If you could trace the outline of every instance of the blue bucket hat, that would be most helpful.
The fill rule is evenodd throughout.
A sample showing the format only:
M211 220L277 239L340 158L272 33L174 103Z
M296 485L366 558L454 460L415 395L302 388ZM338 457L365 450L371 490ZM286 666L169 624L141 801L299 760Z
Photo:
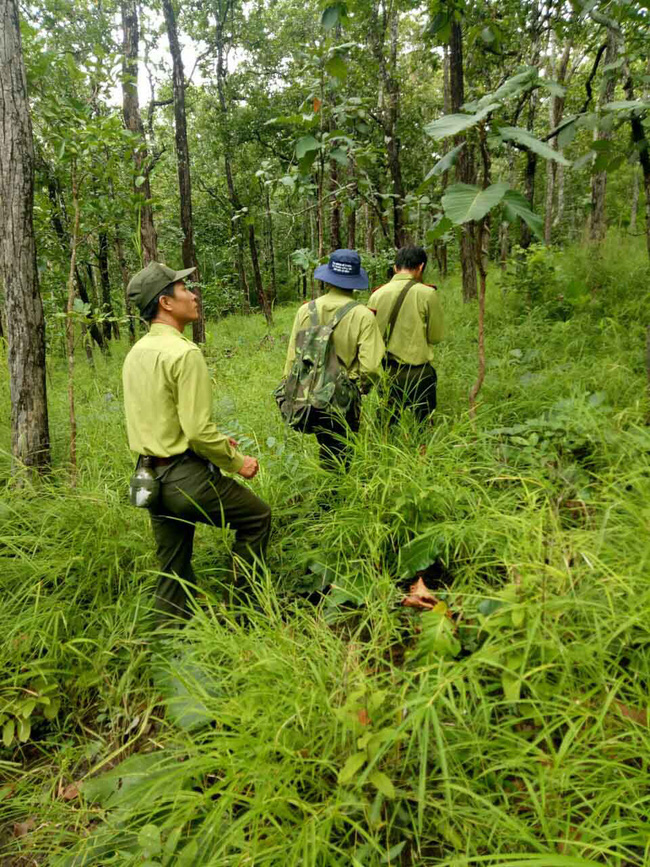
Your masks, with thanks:
M360 256L356 251L347 249L340 249L331 253L328 264L317 267L314 272L314 278L340 288L351 290L358 289L367 289L369 285L367 272L361 266Z

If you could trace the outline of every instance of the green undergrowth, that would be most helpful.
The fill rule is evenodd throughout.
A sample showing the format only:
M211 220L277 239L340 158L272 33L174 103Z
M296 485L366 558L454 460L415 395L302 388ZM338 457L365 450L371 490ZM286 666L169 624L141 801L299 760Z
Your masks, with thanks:
M408 414L392 432L382 424L377 395L367 397L350 473L333 475L318 469L313 441L284 431L270 393L279 379L294 308L279 309L270 334L259 316L211 322L206 353L214 375L215 417L263 467L251 486L274 507L268 572L255 578L257 605L243 618L223 605L229 534L206 527L198 529L195 560L200 593L195 617L182 633L155 633L147 610L156 575L147 516L127 506L126 493L131 460L125 440L119 373L126 342L90 367L80 356L77 377L80 472L76 490L68 486L65 359L50 358L48 377L56 470L39 488L5 486L0 508L2 668L0 821L2 850L8 864L89 865L449 865L642 865L650 863L648 694L649 684L650 433L645 423L644 321L624 312L639 301L617 272L618 306L605 313L600 296L563 319L514 301L491 274L486 324L488 368L475 423L467 417L467 395L476 369L476 309L462 304L456 279L441 287L449 338L438 349L439 407L434 424L419 429ZM425 612L401 606L405 590L419 576L437 597ZM2 472L8 477L7 426L2 428Z

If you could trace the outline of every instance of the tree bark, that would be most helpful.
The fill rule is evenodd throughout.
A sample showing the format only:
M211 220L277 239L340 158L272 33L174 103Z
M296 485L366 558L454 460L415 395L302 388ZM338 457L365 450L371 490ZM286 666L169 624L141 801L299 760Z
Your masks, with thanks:
M123 98L123 115L126 128L138 136L140 143L134 150L132 154L134 165L134 193L140 197L140 232L141 258L145 266L158 258L156 233L152 207L149 203L152 197L149 174L148 153L144 129L140 112L137 85L138 67L139 27L136 0L123 0L121 7L123 34L122 86ZM143 183L137 183L143 177Z
M640 164L641 164L645 197L645 224L646 246L649 258L650 256L650 145L648 141L642 119L632 112L630 119L632 138L638 150ZM634 87L629 71L625 83L625 92L628 100L635 100Z
M191 178L186 116L184 67L178 37L175 13L171 0L163 0L163 7L173 65L173 84L175 127L175 138L180 205L180 222L183 235L182 250L183 268L197 268L191 277L192 281L199 282L200 278L193 237ZM199 308L199 318L192 324L193 340L197 343L205 343L205 326L201 293L197 284L194 289Z
M630 211L629 232L633 234L636 232L638 211L639 193L639 171L637 166L634 166L633 173L633 180L632 197Z
M34 170L34 151L20 33L18 5L16 0L0 0L0 280L4 285L10 383L12 473L17 474L24 467L43 473L50 464L50 449L46 387L45 328L41 298L39 292L33 220Z
M601 242L605 237L607 229L606 197L607 179L607 171L601 171L592 175L591 188L591 204L590 241ZM614 70L609 70L605 74L605 82L602 88L599 102L601 106L613 100L615 91L616 77ZM612 28L608 28L607 39L607 46L605 54L605 65L614 64L618 53L618 38L616 33ZM611 134L608 130L597 129L594 133L594 141L611 141Z
M449 47L449 72L451 105L452 113L459 113L464 102L464 78L462 32L461 23L452 19ZM474 223L464 223L460 230L460 255L462 275L462 291L464 303L477 298L477 282L475 252L476 245ZM471 184L475 182L475 172L472 148L467 143L460 153L456 165L456 181ZM456 136L453 144L458 145L464 140L462 136Z
M116 226L115 244L116 252L122 278L125 311L128 318L129 336L129 341L131 345L135 342L135 318L128 295L128 291L129 275L122 240L119 234L119 230Z
M270 200L270 195L268 185L265 190L268 242L268 254L271 279L271 287L269 295L269 300L272 306L277 297L277 290L275 256L274 231Z
M341 213L340 204L336 192L339 186L338 179L338 163L334 160L330 160L330 190L331 194L330 199L330 250L334 250L342 248L341 233Z
M250 222L248 228L249 246L257 296L268 326L272 326L273 322L272 317L272 309L267 295L264 289L262 277L259 265L259 261L254 223Z
M103 323L103 332L105 341L109 341L113 336L119 340L119 327L114 315L111 297L111 289L109 269L109 250L108 235L106 231L102 230L98 236L98 265L99 269L101 290L102 312L104 316L108 317Z
M71 177L73 209L73 225L71 237L70 256L70 265L68 281L68 287L66 329L66 343L68 367L68 402L70 433L70 441L69 454L71 470L71 486L76 486L77 468L76 443L77 432L75 408L74 379L74 313L76 264L80 214L79 210L77 173L75 164L73 162Z
M220 11L216 21L215 36L217 51L217 89L222 118L222 125L224 166L231 209L232 230L237 239L236 263L242 300L242 307L245 313L250 312L250 291L245 269L243 223L241 219L241 203L234 182L231 157L232 153L229 123L229 108L226 96L227 62L224 29L225 19L229 11L229 4L226 2L226 8Z
M70 251L71 247L71 235L64 225L60 201L60 185L58 179L51 174L48 179L48 195L52 208L51 221L52 227L63 249ZM90 305L92 314L94 309L85 284L81 276L78 265L76 266L75 275L77 290L83 303ZM102 332L99 328L96 321L92 321L88 327L90 334L97 345L103 352L107 346Z
M399 12L396 3L387 4L381 0L373 7L371 37L372 50L378 64L380 81L379 108L379 115L384 136L389 171L391 178L393 198L393 243L396 249L403 246L406 241L404 207L404 187L401 168L400 145L398 130L400 107L400 94L397 70ZM387 59L386 54L386 42L388 36L389 42Z
M351 197L353 200L351 203L347 223L347 245L348 249L356 249L357 210L358 198L358 189L355 178L355 184L351 192Z
M552 231L554 224L554 206L559 166L555 160L547 161L546 177L544 239L546 244L550 245L552 241ZM572 46L570 41L565 46L558 64L555 54L555 40L553 39L551 47L550 78L563 85L566 81ZM554 96L549 99L549 121L551 129L555 129L560 123L564 112L565 96ZM554 136L549 142L550 146L558 152L559 148L557 136Z

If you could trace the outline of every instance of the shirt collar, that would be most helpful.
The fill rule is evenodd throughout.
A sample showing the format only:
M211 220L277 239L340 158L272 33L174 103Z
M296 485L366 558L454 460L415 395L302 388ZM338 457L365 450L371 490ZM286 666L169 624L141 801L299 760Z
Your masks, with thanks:
M185 336L174 327L165 323L152 323L149 330L149 334L153 336L160 336L165 335L172 336L176 336L182 339L187 340Z
M353 300L353 290L345 290L338 287L331 287L326 294L331 297L346 298L349 300Z
M392 282L398 281L403 282L415 279L408 273L395 273L391 281Z

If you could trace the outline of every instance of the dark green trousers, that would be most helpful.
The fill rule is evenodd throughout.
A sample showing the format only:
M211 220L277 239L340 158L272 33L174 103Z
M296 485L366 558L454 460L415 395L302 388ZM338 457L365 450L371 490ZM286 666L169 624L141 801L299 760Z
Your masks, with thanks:
M188 597L193 591L178 581L176 576L194 585L195 579L191 563L196 522L208 523L218 527L227 526L236 532L231 554L250 564L257 559L263 560L270 530L271 508L247 488L226 476L192 452L188 452L173 463L158 470L161 486L160 502L150 513L161 573L156 590L155 607L162 622L170 617L189 618ZM235 576L234 583L242 583Z
M387 404L390 425L397 421L402 410L409 408L413 411L419 423L424 423L436 408L437 402L437 373L431 364L417 365L400 364L391 359L386 362L386 368L388 372L388 382L384 386L384 396Z

